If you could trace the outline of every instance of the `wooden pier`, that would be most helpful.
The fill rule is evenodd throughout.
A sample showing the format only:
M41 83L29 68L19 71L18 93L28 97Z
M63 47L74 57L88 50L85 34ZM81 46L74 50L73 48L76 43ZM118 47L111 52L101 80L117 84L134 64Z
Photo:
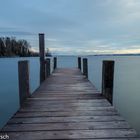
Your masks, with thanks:
M8 134L10 140L45 140L49 139L74 140L87 140L91 139L98 140L139 140L135 131L128 124L118 113L114 108L96 89L82 74L79 69L61 69L57 68L51 76L49 76L33 94L25 100L22 106L16 114L9 120L7 124L2 130L1 134Z

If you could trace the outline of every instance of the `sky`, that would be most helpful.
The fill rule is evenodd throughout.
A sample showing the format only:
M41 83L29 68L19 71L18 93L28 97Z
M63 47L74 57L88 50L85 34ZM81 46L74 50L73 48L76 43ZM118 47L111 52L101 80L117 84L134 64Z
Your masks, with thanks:
M0 36L14 36L18 38L26 39L30 42L32 46L32 50L38 51L38 33L45 33L45 46L50 49L53 54L71 54L75 55L90 54L88 55L97 54L109 54L140 53L140 0L0 0Z

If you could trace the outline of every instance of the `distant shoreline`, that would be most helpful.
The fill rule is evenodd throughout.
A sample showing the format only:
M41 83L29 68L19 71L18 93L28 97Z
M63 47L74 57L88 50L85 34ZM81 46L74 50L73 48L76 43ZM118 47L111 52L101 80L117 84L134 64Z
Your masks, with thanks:
M94 55L65 55L65 54L64 55L59 54L57 55L57 54L50 56L50 57L54 57L54 56L74 56L74 57L83 56L84 57L84 56L140 56L140 54L94 54ZM24 58L24 57L39 57L39 56L2 56L0 58ZM47 56L46 56L47 57ZM49 57L49 56L48 56Z
M40 57L38 56L4 56L0 57L1 58L18 58L31 57Z
M96 55L87 55L90 56L140 56L140 54L98 54Z

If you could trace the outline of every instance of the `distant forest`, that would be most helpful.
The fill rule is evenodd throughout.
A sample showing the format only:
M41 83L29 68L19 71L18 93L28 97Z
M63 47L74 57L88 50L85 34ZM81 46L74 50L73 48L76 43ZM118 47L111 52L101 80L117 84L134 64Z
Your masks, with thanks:
M0 57L13 57L17 56L22 57L37 56L39 56L39 53L38 53L31 51L31 46L27 40L21 39L18 40L14 37L0 37ZM47 49L46 56L51 56L51 52L50 54L49 49Z

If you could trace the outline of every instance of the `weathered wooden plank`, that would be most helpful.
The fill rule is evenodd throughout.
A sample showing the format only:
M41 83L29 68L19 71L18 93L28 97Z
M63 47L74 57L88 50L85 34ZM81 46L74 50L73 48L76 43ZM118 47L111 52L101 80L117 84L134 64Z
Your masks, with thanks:
M71 108L73 107L69 108L64 108L66 107L62 108L45 108L41 107L43 108L37 107L35 108L21 108L20 111L84 111L88 110L92 111L97 110L112 110L112 107L79 107L77 108L75 107Z
M113 110L110 110L106 111L108 110L103 111L105 110L97 111L90 111L86 110L84 111L69 111L71 112L65 111L65 112L63 111L59 112L61 111L56 112L58 111L46 112L48 111L44 112L38 111L31 112L33 111L20 111L16 113L14 117L18 117L22 118L26 117L24 118L29 117L43 117L41 116L48 117L53 117L57 116L60 117L60 116L64 117L68 116L66 117L71 116L105 116L118 115L118 112L117 112Z
M105 107L110 106L110 103L105 101L106 102L95 102L89 103L91 102L87 103L89 102L83 103L76 103L78 102L72 103L68 102L67 104L67 102L63 102L63 105L61 101L61 103L57 102L56 103L54 102L50 103L42 101L37 101L39 102L26 102L24 103L24 107L32 106L36 106L49 107L47 108L54 107L63 107L67 108L72 107L80 107L78 106L85 107L92 107L103 106L107 106Z
M61 130L95 130L100 129L98 130L103 129L130 129L130 127L127 122L121 121L113 121L111 122L87 122L65 123L55 123L39 124L12 124L11 126L11 124L4 127L2 131L9 132L9 131L11 132L15 132L13 131L17 132L26 131L24 132L33 131L41 131L48 130L52 131Z
M79 104L75 105L65 104L54 105L50 105L40 104L41 105L37 104L38 105L34 104L35 105L31 104L26 104L25 106L25 103L21 109L22 110L26 110L26 109L30 110L31 109L35 109L44 108L49 111L58 110L65 110L66 111L70 109L77 110L83 110L81 109L86 110L92 110L92 108L98 107L102 107L102 106L106 107L110 107L110 104L104 103L98 103L96 104L92 104L94 105L89 104L88 106L88 104L84 105L85 104L81 105L82 104L78 105Z
M49 94L45 93L47 94L42 93L34 95L31 96L34 97L46 97L51 98L56 97L57 98L61 97L65 98L63 97L68 98L70 97L71 99L72 97L75 98L79 97L79 94L64 94L64 91L63 93L57 94ZM98 97L96 98L100 97L103 98L101 94L87 94L81 93L81 97L89 97L90 99Z
M78 90L78 87L77 90L73 90L75 89L71 90L73 89L69 87L67 89L63 87L60 89L56 87L53 88L52 86L52 89L47 89L49 88L43 89L42 89L37 90L41 93L45 93L46 95L46 92L52 94L59 94L60 92L60 94L66 91L69 92L66 94L79 94L83 93L90 94L98 94L96 93L100 94L100 92L94 89L88 90L86 90L86 91L82 89ZM61 89L64 88L64 90Z
M46 93L46 91L50 92L50 93L54 92L55 93L65 93L65 91L66 91L71 94L75 94L73 93L77 94L76 93L78 94L79 92L82 93L88 93L86 94L91 93L96 94L96 93L100 94L101 93L96 90L91 88L92 89L89 88L88 90L87 87L63 87L61 88L53 87L50 89L46 87L47 88L43 87L45 88L39 88L38 90L40 93L44 93L42 92ZM46 84L48 84L47 82ZM69 86L68 84L67 86Z
M57 102L58 101L62 103L67 102L71 102L69 103L73 102L77 101L78 102L82 102L89 101L92 99L70 99L72 100L68 99L70 100L66 99L68 100L64 99L58 100L52 100L54 99L50 100L47 98L27 98L27 101L37 101L35 100L40 101L53 102ZM101 100L102 100L105 98L94 98L91 100L98 100L96 99Z
M72 123L70 122L94 122L99 121L97 122L102 121L123 121L125 120L121 117L117 115L113 115L115 116L103 116L105 117L101 116L78 116L62 117L41 117L25 118L13 118L7 123L10 124L19 124L23 123L21 124L26 123L47 123L52 122L59 123L57 122L61 123L66 122Z
M83 96L75 95L63 95L65 96L62 95L58 96L60 95L56 95L56 96L52 94L51 96L43 94L38 95L32 96L32 98L47 98L49 100L50 98L50 100L58 98L56 99L64 99L65 100L66 99L73 100L77 99L76 100L80 99L78 100L83 99L83 100L86 99L84 100L89 99L90 101L91 97L93 99L104 99L104 97L99 95L92 94L88 95L84 95L83 93Z
M35 102L37 101L33 98L27 98L27 100L23 103L39 103L40 102L44 104L64 104L62 103L66 104L64 103L71 104L75 104L80 103L78 104L82 103L80 104L86 103L84 104L88 103L90 104L94 103L92 104L97 103L103 103L108 101L105 99L94 99L90 100L92 99L86 100L75 100L77 99L73 100L68 100L70 101L64 100L60 100L62 101L56 100L51 100L46 102L45 100L38 100L38 102Z
M15 132L9 132L7 133L10 137L11 140L16 140L14 139L21 140L25 140L26 137L26 140L41 139L73 139L79 139L88 138L92 139L97 138L95 139L104 138L109 138L107 139L114 138L131 138L136 137L136 132L132 129L129 130L125 129L116 129L110 130L106 129L108 130L73 130L65 131L67 130L61 131L42 131L26 132L19 132L13 133Z
M86 96L75 96L77 95L73 96L53 96L55 97L51 96L53 97L48 97L43 95L39 95L41 96L36 96L31 98L41 98L39 99L44 98L45 99L46 98L48 100L73 100L74 99L81 100L79 99L83 100L87 100L92 98L95 99L103 99L103 97L101 96L93 96L95 95L88 96L84 95Z

